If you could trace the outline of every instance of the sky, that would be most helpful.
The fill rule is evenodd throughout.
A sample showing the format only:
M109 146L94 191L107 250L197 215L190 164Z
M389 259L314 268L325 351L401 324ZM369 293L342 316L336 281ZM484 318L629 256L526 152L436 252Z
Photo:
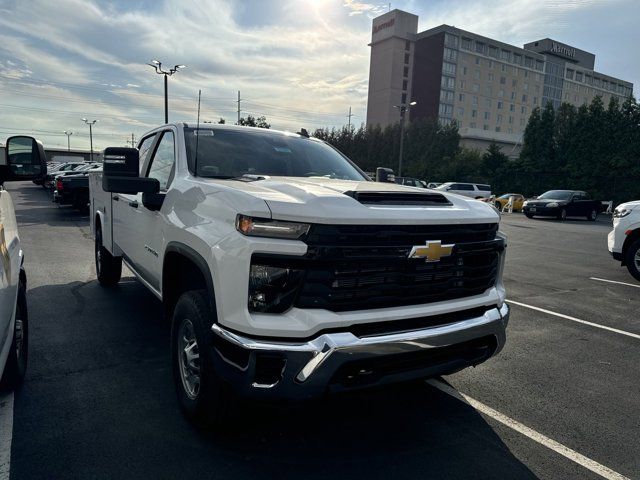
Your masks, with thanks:
M68 131L71 148L89 149L89 128L81 119L96 120L93 138L94 149L125 145L128 140L164 123L163 79L147 64L157 58L167 69L180 63L188 66L169 78L169 121L196 122L198 91L202 91L200 120L217 122L220 117L235 123L238 89L241 93L241 115L266 116L273 129L294 130L344 126L351 106L353 124L360 126L366 119L371 19L389 10L390 3L352 0L55 0L0 0L0 144L11 134L30 134L40 138L48 148L66 148ZM444 23L515 45L547 37L596 54L596 70L640 85L639 29L640 0L409 0L392 2L390 6L419 15L419 32Z

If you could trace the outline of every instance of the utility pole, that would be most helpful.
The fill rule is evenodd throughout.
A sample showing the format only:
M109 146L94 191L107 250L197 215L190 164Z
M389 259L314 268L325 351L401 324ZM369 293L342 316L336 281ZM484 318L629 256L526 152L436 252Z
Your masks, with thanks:
M348 120L348 128L350 132L351 130L351 117L353 116L352 113L352 109L350 105L349 109Z
M131 144L131 148L135 148L135 140L134 133L132 133L131 136L131 140L127 140L126 142L128 146L129 142Z
M241 112L240 105L241 99L240 95L240 91L238 89L238 96L237 105L238 103L237 112L237 124L240 125L240 116Z
M400 134L399 157L399 161L397 177L402 177L403 150L404 138L404 131L405 117L406 111L417 104L414 100L407 105L403 104L399 105L394 105L394 108L398 108L400 111Z
M168 70L163 70L161 62L157 60L153 60L148 65L154 68L157 74L160 74L164 75L164 101L165 124L169 123L168 122L168 77L171 76L179 70L186 67L185 65L176 65Z

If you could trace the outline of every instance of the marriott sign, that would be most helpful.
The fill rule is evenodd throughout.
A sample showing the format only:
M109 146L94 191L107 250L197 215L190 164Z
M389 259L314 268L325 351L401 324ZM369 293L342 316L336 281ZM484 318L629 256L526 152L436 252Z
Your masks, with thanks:
M552 42L550 53L561 55L570 58L575 58L575 52L576 54L575 48L573 48L560 44L556 42Z

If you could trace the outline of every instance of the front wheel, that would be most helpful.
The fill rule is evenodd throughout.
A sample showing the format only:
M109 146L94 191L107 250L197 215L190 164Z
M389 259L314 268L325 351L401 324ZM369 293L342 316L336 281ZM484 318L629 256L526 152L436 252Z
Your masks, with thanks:
M566 209L562 208L559 213L557 218L562 221L565 221L567 217L567 214Z
M4 373L0 381L0 386L3 388L13 389L20 385L23 381L26 373L28 356L28 316L26 296L26 282L21 278L17 299L13 340L10 349Z
M625 254L625 263L630 274L636 279L640 281L640 239L637 239L629 246Z
M215 320L215 314L210 305L206 291L189 291L181 295L174 309L171 332L171 353L174 384L180 406L186 417L198 428L205 428L224 425L229 418L233 395L229 387L214 371L211 325Z
M110 287L116 285L119 281L121 277L122 267L122 259L118 257L114 257L103 245L101 228L99 226L96 230L95 243L95 262L97 278L101 286Z

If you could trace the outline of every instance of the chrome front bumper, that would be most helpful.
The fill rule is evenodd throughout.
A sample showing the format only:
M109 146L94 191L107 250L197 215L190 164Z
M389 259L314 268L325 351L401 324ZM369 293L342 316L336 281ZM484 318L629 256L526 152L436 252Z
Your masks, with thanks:
M483 315L444 325L416 330L372 336L358 337L348 331L322 334L308 341L292 342L252 339L227 330L217 324L212 325L215 366L219 374L236 388L242 396L284 399L301 399L319 396L328 390L344 390L435 376L456 371L482 362L499 352L505 344L509 307L504 303L501 308L489 307ZM475 357L469 348L481 340L486 341L486 345Z

